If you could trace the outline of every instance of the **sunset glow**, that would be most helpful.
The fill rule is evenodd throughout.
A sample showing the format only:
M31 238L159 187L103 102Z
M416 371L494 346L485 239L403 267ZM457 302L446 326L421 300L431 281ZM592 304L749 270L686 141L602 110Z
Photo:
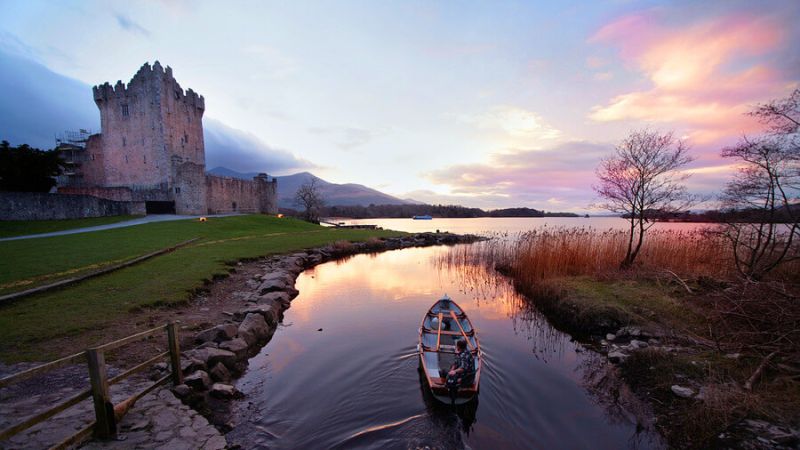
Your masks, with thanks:
M719 157L720 149L746 134L759 133L759 124L745 114L755 104L786 96L799 85L800 2L775 0L763 2L586 2L574 5L530 3L330 2L241 2L233 6L210 2L106 2L69 3L40 1L0 3L0 49L5 77L21 68L12 58L25 59L86 86L128 78L145 61L170 64L180 82L205 96L207 138L224 144L208 151L209 168L223 166L236 171L281 175L306 170L335 183L360 183L403 199L489 208L524 206L548 210L591 211L595 166L629 130L650 127L685 137L694 157L690 187L702 194L717 193L734 170ZM71 128L100 128L96 118L61 124L40 123L35 132L8 133L6 139L46 146L54 133ZM3 113L0 131L23 129L24 114ZM96 117L90 90L78 106ZM94 38L62 31L67 28L92 29ZM13 98L14 83L0 83L5 98Z

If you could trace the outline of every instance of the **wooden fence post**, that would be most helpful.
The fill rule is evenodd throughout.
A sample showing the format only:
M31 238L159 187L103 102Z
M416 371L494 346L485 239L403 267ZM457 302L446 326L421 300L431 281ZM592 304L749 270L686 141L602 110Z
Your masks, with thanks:
M96 421L94 432L95 436L102 439L108 439L116 437L116 424L114 412L114 406L111 400L103 351L94 348L86 350L86 355L88 364Z
M174 385L183 384L183 376L181 368L179 343L175 325L175 322L170 322L167 326L168 341L170 356L170 361L172 372L172 380Z

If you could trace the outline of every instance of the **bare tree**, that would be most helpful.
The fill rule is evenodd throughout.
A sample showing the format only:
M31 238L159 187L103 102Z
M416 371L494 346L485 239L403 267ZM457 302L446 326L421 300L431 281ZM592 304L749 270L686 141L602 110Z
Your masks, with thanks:
M296 192L294 202L295 204L304 208L304 220L311 222L319 222L320 214L322 209L325 205L324 199L322 195L318 179L312 176L304 183L300 186Z
M646 232L654 223L654 216L684 211L689 208L696 202L696 198L688 193L683 183L689 175L679 172L680 168L692 161L684 142L675 138L672 132L662 133L646 129L632 132L616 147L613 155L602 160L596 171L599 182L594 189L604 201L596 206L617 213L621 213L629 222L629 237L626 254L620 265L623 269L630 267L640 252Z
M723 149L721 153L723 157L736 159L741 168L734 178L728 183L720 199L729 219L721 228L720 232L731 244L737 271L748 279L756 281L761 279L769 272L783 263L800 258L800 222L800 145L800 88L789 97L757 106L750 114L767 126L765 134L753 139L745 137L735 146Z

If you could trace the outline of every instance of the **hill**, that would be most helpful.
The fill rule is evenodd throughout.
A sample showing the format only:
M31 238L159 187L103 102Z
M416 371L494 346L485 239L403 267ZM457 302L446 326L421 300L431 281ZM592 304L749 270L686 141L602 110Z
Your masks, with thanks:
M301 172L296 174L275 177L278 181L278 206L282 208L294 208L294 194L301 185L312 178L316 179L327 205L334 206L354 206L358 205L365 206L372 204L391 205L399 205L411 203L407 200L403 200L362 185L353 183L343 184L332 183L315 176L309 172ZM223 167L217 167L207 172L215 175L247 179L251 179L258 173L242 173Z

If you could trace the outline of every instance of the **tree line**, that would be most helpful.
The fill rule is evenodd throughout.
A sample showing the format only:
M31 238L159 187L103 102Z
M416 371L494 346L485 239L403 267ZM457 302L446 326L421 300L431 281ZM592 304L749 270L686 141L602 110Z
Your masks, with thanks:
M548 212L524 207L486 210L455 205L407 204L371 204L367 206L360 205L332 206L318 206L307 209L305 201L309 198L308 187L301 187L299 191L302 196L299 206L302 210L285 209L281 212L308 218L306 213L310 210L316 210L315 214L317 220L321 217L344 217L356 219L395 218L410 218L414 216L430 216L438 218L470 218L493 217L578 217L577 214L565 212Z

